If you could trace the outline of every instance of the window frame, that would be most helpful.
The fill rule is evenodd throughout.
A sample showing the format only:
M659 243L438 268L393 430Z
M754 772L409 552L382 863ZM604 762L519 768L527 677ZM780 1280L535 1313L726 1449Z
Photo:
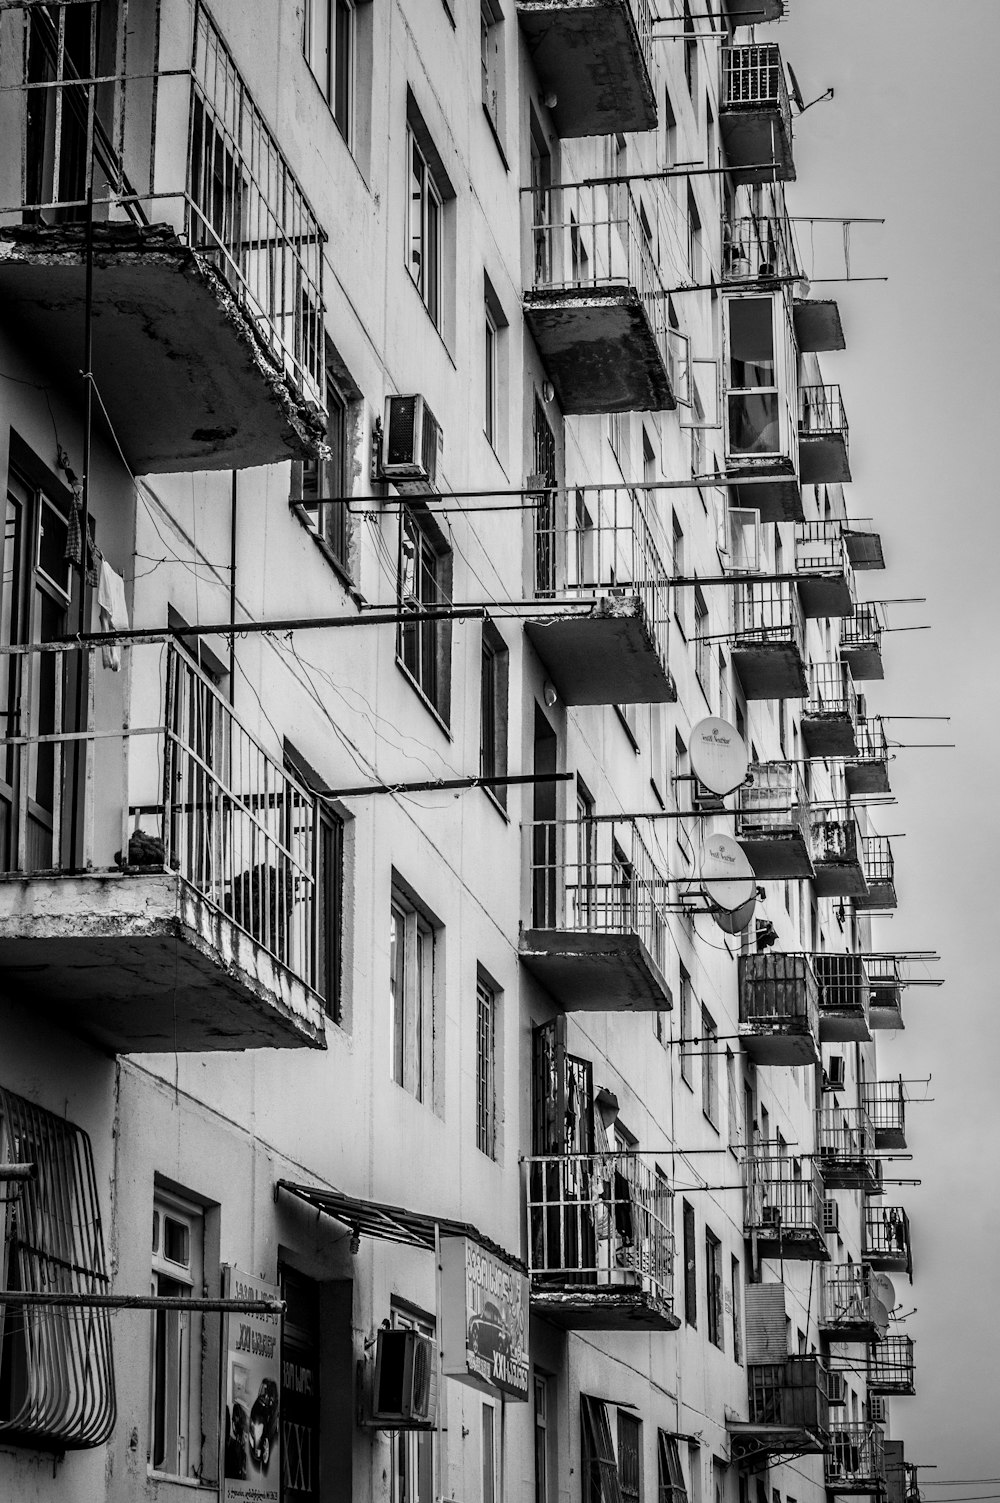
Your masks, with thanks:
M202 1464L202 1377L201 1358L203 1317L199 1311L184 1312L176 1310L152 1310L150 1324L149 1396L147 1450L147 1472L153 1477L200 1479ZM203 1207L156 1185L153 1197L154 1239L150 1263L150 1294L172 1294L191 1298L204 1288L205 1225ZM163 1251L163 1227L167 1217L187 1227L190 1254L186 1265L166 1257ZM157 1459L156 1448L159 1417L162 1412L165 1446L171 1448ZM158 1377L162 1339L164 1356L163 1378Z
M433 163L420 140L413 123L408 120L406 131L407 155L406 264L408 273L434 326L443 337L444 329L444 216L445 196L436 180ZM418 254L414 256L414 247L418 243L420 248ZM419 191L414 191L414 183L419 183ZM414 170L419 161L419 174ZM420 221L415 232L415 220Z
M433 1498L436 1430L432 1429L398 1430L391 1435L390 1474L390 1498L393 1503L426 1503L430 1503ZM391 1326L395 1329L410 1329L435 1341L437 1337L437 1327L433 1317L409 1308L405 1309L393 1303L390 1314ZM422 1482L429 1486L426 1494L422 1489Z
M679 972L679 1065L681 1078L693 1091L692 1064L692 1055L685 1047L691 1038L692 1005L694 1000L691 978L685 967L681 964Z
M481 87L483 111L501 152L504 129L504 14L497 0L480 0L480 37Z
M682 1199L682 1253L684 1264L684 1285L685 1323L696 1330L698 1323L696 1226L694 1208L686 1199Z
M714 1019L706 1007L702 1004L701 1015L701 1047L700 1051L702 1062L702 1104L703 1114L717 1132L719 1129L719 1081L718 1058L712 1045L718 1040L718 1027Z
M437 1082L435 1051L436 1037L436 990L440 926L418 906L399 882L394 880L391 887L390 907L391 913L389 964L392 1052L390 1073L392 1081L422 1104L434 1106Z
M356 64L356 8L354 0L304 0L303 13L302 49L305 62L327 105L334 121L348 146L353 144ZM347 55L345 68L342 61L345 50Z
M618 1408L617 1413L617 1447L620 1495L623 1503L642 1503L643 1460L642 1443L642 1420L628 1409Z
M427 508L405 502L399 507L397 595L400 612L413 611L417 613L451 604L452 569L453 561L452 551ZM450 716L451 660L451 621L442 618L414 621L411 626L401 620L397 626L396 662L447 732ZM412 553L412 566L406 563L408 543Z
M706 1278L707 1338L718 1350L724 1350L724 1293L722 1267L722 1240L706 1225L705 1230L705 1260Z
M481 648L480 753L480 774L485 792L506 817L507 807L507 784L491 784L487 779L506 777L508 765L509 648L494 623L487 618L483 624Z
M476 991L477 1001L476 1026L476 1148L494 1163L498 1156L497 1111L497 1027L499 1002L497 990L480 971L477 977Z
M623 1503L618 1465L608 1414L608 1405L602 1400L581 1392L581 1503Z

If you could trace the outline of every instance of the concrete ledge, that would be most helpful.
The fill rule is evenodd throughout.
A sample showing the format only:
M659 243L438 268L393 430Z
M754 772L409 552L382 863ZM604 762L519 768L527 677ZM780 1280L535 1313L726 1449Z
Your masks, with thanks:
M637 291L631 286L609 285L528 291L523 295L525 318L556 391L563 412L571 414L600 414L620 411L675 410L676 398L653 330Z
M6 876L0 879L0 984L30 1003L45 1007L59 1023L115 1053L290 1047L325 1047L324 1011L320 996L174 872L128 871L70 876Z
M677 1330L681 1323L668 1304L651 1293L625 1285L605 1287L582 1287L566 1289L549 1289L543 1283L536 1285L533 1279L530 1295L530 1310L565 1330L624 1331L640 1328L663 1331Z
M518 0L517 13L520 26L528 39L532 61L545 90L556 94L552 115L558 136L568 138L653 130L657 122L657 105L636 24L627 0Z
M658 644L639 597L628 595L601 597L588 613L573 611L564 616L525 622L525 633L549 673L564 702L569 705L600 704L675 703L677 696L676 684L662 660Z
M769 1023L751 1024L741 1022L739 1026L740 1040L747 1055L757 1065L799 1066L820 1064L821 1054L817 1041L805 1019L791 1019Z
M671 1008L671 995L666 981L639 936L631 933L601 933L554 930L525 930L521 936L520 959L526 967L567 1011L661 1011Z

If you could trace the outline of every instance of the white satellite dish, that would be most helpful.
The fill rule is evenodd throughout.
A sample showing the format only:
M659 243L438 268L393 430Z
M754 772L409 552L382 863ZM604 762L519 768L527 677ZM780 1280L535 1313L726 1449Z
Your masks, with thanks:
M734 913L756 899L756 877L752 867L741 846L730 835L714 833L703 841L699 869L701 885L713 904L726 912Z
M722 718L712 716L699 721L690 731L689 742L690 763L693 773L710 792L723 797L729 794L745 782L749 764L747 748L738 731Z
M713 910L712 916L716 924L725 932L731 934L737 934L746 929L753 919L757 901L756 892L749 901L733 911L726 911L718 909Z
M883 1274L873 1271L871 1278L871 1285L874 1296L890 1311L895 1307L897 1302L895 1289L890 1279Z

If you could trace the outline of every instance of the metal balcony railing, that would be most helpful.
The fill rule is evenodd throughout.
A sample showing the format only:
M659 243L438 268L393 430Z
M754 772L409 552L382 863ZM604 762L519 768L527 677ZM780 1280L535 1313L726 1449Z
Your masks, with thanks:
M857 721L857 696L849 670L845 664L837 662L811 663L809 670L809 693L802 712L809 716L838 714L848 716L855 725Z
M851 953L827 953L813 955L813 963L820 985L820 1011L829 1010L836 1013L857 1014L867 1021L870 1001L868 978L865 957Z
M878 718L865 718L857 721L858 761L887 761L889 755L887 741L882 720Z
M869 979L872 1009L880 1011L884 1016L881 1021L885 1023L887 1019L901 1027L902 982L901 969L898 959L892 956L867 956L865 962Z
M0 224L62 224L83 221L88 209L85 164L94 160L94 219L139 228L166 223L218 270L270 357L299 394L325 406L323 251L325 235L272 130L250 92L222 36L202 0L157 0L143 30L125 32L125 7L120 7L119 35L107 39L105 15L98 43L96 6L88 38L69 21L67 4L48 6L19 0L0 10L0 85L7 91L3 114L6 140L19 143L0 170Z
M738 583L734 592L735 637L740 644L753 643L790 642L802 650L804 634L804 620L796 590L790 581L773 580L756 583Z
M723 280L728 283L800 277L802 273L790 222L786 216L764 216L747 215L723 219Z
M880 651L882 634L884 628L879 607L874 603L858 602L853 617L844 621L841 628L841 647L849 649L856 646L873 644Z
M820 1324L826 1329L849 1331L859 1327L876 1327L884 1329L889 1314L874 1292L871 1267L865 1263L825 1264L821 1272Z
M887 1265L909 1267L911 1253L908 1216L904 1208L897 1206L876 1205L868 1203L864 1212L864 1256L878 1267Z
M883 1132L905 1134L905 1100L902 1079L883 1081L865 1082L862 1089L862 1104L871 1120L876 1133Z
M819 1033L819 987L809 955L772 951L758 954L747 954L740 957L740 1024L779 1027L794 1021L803 1020L814 1037Z
M671 1228L671 1192L649 1163L633 1152L532 1156L527 1161L526 1194L528 1229L528 1270L533 1284L539 1288L575 1286L608 1291L640 1288L669 1306L673 1299L674 1240Z
M875 1151L874 1128L868 1113L862 1108L835 1108L817 1110L817 1143L820 1159L851 1163L874 1160Z
M662 973L668 969L667 916L668 882L640 836L634 819L540 821L525 827L530 876L531 928L611 935L631 934L639 938Z
M523 195L532 249L530 291L538 294L577 291L584 295L616 288L633 290L639 297L666 371L674 370L677 352L671 340L667 316L667 295L659 271L653 240L627 182L607 184L569 184L535 189Z
M797 764L786 762L753 763L749 770L753 781L737 789L736 801L737 815L736 834L766 830L776 832L800 832L805 838L809 815L809 807L801 770Z
M870 884L883 884L892 885L894 880L894 863L889 838L881 836L866 836L862 838L863 861L866 878Z
M821 1434L828 1428L829 1390L828 1374L822 1361L816 1356L791 1356L781 1363L749 1363L748 1371L749 1424L780 1429L813 1428Z
M874 1345L869 1354L867 1379L870 1391L882 1394L913 1394L915 1386L914 1344L912 1338L904 1335L888 1335Z
M759 108L775 110L785 118L790 132L791 122L791 109L780 50L776 44L751 44L747 45L722 48L722 94L720 104L723 109L741 110L749 108Z
M829 1448L825 1455L825 1480L829 1487L860 1491L879 1491L885 1481L884 1435L880 1426L867 1422L856 1422L831 1427Z
M846 444L849 431L839 385L817 385L799 387L799 436L816 437L842 435Z
M842 523L838 521L811 521L795 524L795 567L800 572L822 571L846 571L848 556Z
M669 618L668 572L652 530L645 492L626 486L607 489L580 487L539 495L534 514L534 588L537 597L554 601L595 599L608 596L639 597L664 670L668 672Z
M743 1166L745 1228L748 1234L753 1231L776 1237L797 1233L808 1233L823 1239L823 1208L825 1193L822 1178L815 1161L794 1159L777 1153L774 1142L756 1144L753 1154L747 1156Z
M258 743L207 676L173 643L160 643L123 647L124 672L110 687L97 650L56 644L14 649L4 660L18 688L17 705L6 721L18 731L0 741L5 777L21 796L5 809L2 870L30 875L129 870L173 871L306 984L316 987L316 798ZM82 724L77 721L72 683L82 671L90 684Z

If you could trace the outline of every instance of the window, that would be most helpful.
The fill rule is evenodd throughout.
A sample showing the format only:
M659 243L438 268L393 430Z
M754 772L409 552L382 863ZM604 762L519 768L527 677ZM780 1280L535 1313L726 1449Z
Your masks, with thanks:
M719 1097L718 1080L718 1060L715 1046L717 1041L717 1027L710 1013L703 1007L701 1012L702 1032L701 1048L702 1062L702 1102L703 1112L713 1126L718 1126Z
M733 1339L733 1356L736 1363L742 1366L743 1360L743 1351L741 1309L742 1299L741 1300L742 1281L741 1268L739 1259L733 1255L731 1262L732 1331Z
M304 0L303 50L308 65L328 104L341 134L350 144L354 86L354 7L350 0Z
M697 285L703 281L702 224L693 190L689 184L687 195L687 260L688 270L692 280Z
M687 572L687 558L684 532L676 512L672 512L672 555L673 577L684 578ZM686 590L680 588L674 591L674 609L675 619L682 635L686 640Z
M448 605L451 593L451 554L430 514L405 504L400 511L399 601L401 610L423 613ZM451 632L449 620L438 618L401 623L398 630L397 649L398 660L419 691L447 725L450 709L450 664Z
M325 439L331 454L328 459L311 458L293 463L290 500L300 518L321 543L328 556L345 574L350 575L351 522L348 499L353 488L354 466L362 420L363 406L360 392L340 366L327 362L326 375L328 415Z
M668 88L664 92L663 122L664 126L663 166L668 171L676 166L679 160L677 119ZM667 192L676 205L679 201L678 196L682 180L681 175L667 177Z
M606 1403L598 1399L581 1393L581 1430L582 1474L581 1503L622 1503L619 1473L613 1445Z
M409 274L434 325L444 337L449 333L446 300L446 281L453 283L453 236L450 230L449 204L456 197L441 158L412 96L408 95L407 122L407 162L408 192L406 222L406 261Z
M533 408L533 457L535 482L550 488L537 496L535 519L535 592L543 597L554 595L556 583L557 536L556 527L556 495L552 488L556 485L557 456L555 435L546 417L543 403L536 391Z
M701 589L696 587L694 591L694 629L695 669L698 680L706 699L710 703L711 669L712 652L709 637L709 614L708 607Z
M324 999L327 1016L339 1025L343 1015L343 939L345 822L325 801L316 804L315 825L315 855L316 859L314 899L315 988ZM323 788L324 780L287 739L284 748L285 768L309 790ZM287 815L290 822L300 816L300 808L296 803ZM290 849L297 849L302 837L296 833L288 842Z
M83 1296L109 1293L92 1147L87 1134L70 1122L0 1088L0 1165L31 1163L36 1167L33 1178L18 1185L4 1184L0 1206L0 1279L6 1291L40 1293L53 1290ZM61 1309L40 1307L28 1310L13 1303L0 1306L0 1446L18 1444L61 1451L85 1434L93 1445L104 1443L112 1431L115 1415L110 1312L86 1307Z
M391 903L390 958L390 988L392 1011L393 1045L392 1079L420 1101L431 1100L434 1083L434 998L436 934L430 920L414 906L398 887L393 886Z
M686 1486L681 1465L677 1439L661 1430L658 1434L658 1503L688 1503Z
M319 1456L321 1399L320 1375L320 1287L318 1283L284 1266L279 1266L279 1284L287 1307L282 1326L281 1348L282 1366L281 1416L282 1442L283 1503L314 1503L320 1496Z
M509 653L505 642L492 622L488 620L483 625L481 667L481 708L480 775L487 783L487 790L496 803L505 809L507 804L507 786L503 783L492 785L487 780L507 776L507 725L509 670Z
M685 77L689 93L693 103L696 97L697 75L698 43L691 9L690 0L683 0L684 66Z
M550 1379L536 1372L533 1385L534 1405L534 1503L550 1503L548 1426L549 1410Z
M741 1110L737 1078L736 1058L732 1050L727 1047L726 1052L728 1127L729 1148L735 1153L743 1146Z
M777 356L774 333L774 306L771 297L743 297L726 299L728 331L727 407L728 451L732 455L780 453L781 448L780 411Z
M496 1032L497 996L495 991L481 976L477 983L477 1026L476 1033L477 1049L476 1072L476 1140L478 1149L491 1159L496 1159Z
M685 1318L687 1324L697 1328L697 1281L695 1227L695 1218L693 1206L685 1200L682 1200L682 1233L684 1265L684 1284Z
M481 0L481 69L483 109L497 137L503 137L503 67L504 61L503 38L503 14L496 0Z
M497 1476L497 1457L495 1427L495 1409L491 1403L484 1402L481 1410L482 1424L481 1434L482 1438L481 1454L482 1464L482 1503L495 1503L498 1495Z
M721 1242L710 1229L706 1227L705 1238L707 1314L707 1333L710 1341L721 1349L724 1344L723 1311L724 1303Z
M173 1308L152 1311L150 1418L148 1459L151 1470L179 1477L199 1477L201 1470L201 1315ZM203 1280L203 1217L198 1208L163 1192L157 1192L153 1205L151 1293L155 1296L188 1297L201 1292Z
M619 1409L617 1413L619 1478L622 1503L641 1503L642 1493L642 1466L641 1421L628 1410Z
M391 1503L433 1503L434 1461L434 1430L402 1431L392 1433ZM437 1331L433 1319L394 1307L392 1311L393 1328L414 1330L433 1339Z
M689 1086L692 1082L692 1056L687 1045L691 1037L692 1007L692 991L690 977L682 965L680 969L679 991L680 1001L680 1073L682 1078Z
M502 457L506 449L506 382L505 362L506 344L505 331L509 323L488 277L484 277L484 366L483 370L484 434L498 456Z

